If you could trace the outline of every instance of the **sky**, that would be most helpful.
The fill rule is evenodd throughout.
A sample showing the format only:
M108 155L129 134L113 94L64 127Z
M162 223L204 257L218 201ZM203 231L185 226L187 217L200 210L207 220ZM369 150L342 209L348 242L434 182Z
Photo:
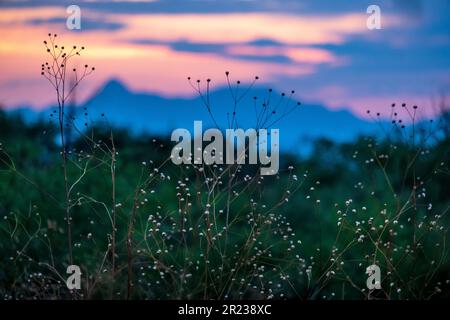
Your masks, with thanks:
M225 71L229 71L232 79L248 82L259 76L259 85L273 87L281 91L295 90L297 100L321 104L332 110L345 109L360 117L365 117L367 108L387 115L392 102L419 105L422 115L429 116L435 112L440 98L450 93L450 0L367 0L350 1L340 0L296 0L151 0L87 0L83 1L47 0L0 0L0 103L8 109L27 106L40 110L56 102L50 86L40 75L41 64L48 60L43 43L49 32L58 34L59 45L84 45L87 49L75 62L77 66L87 64L96 68L95 72L83 82L77 94L80 103L86 101L110 79L120 79L131 91L152 93L165 97L188 97L196 94L185 79L190 76L194 79L212 79L213 88L226 85ZM70 30L66 27L67 7L74 4L81 8L81 30ZM366 25L368 5L377 4L381 10L381 29L369 30Z

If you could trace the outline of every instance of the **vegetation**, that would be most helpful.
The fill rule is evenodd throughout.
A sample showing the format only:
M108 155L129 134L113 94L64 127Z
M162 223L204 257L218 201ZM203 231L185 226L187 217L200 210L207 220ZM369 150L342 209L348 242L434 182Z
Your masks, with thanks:
M410 114L413 125L405 127L395 114L382 137L362 137L349 144L338 144L325 140L317 141L310 157L301 159L294 154L282 154L280 174L260 177L258 167L247 165L174 165L170 160L172 142L166 137L135 136L126 131L88 123L81 129L63 112L67 96L57 88L64 85L67 63L66 56L55 51L50 64L43 64L43 72L54 85L59 99L54 122L25 123L20 117L0 112L0 295L6 299L269 299L416 299L449 298L448 217L449 152L448 117L444 114L439 121L416 124L415 109L402 106ZM83 274L81 290L68 290L66 268L72 264L80 265ZM381 266L381 290L368 290L366 268L374 264ZM208 113L215 114L205 93L194 85L205 98ZM72 131L72 141L63 138L67 129ZM55 45L52 41L50 55Z

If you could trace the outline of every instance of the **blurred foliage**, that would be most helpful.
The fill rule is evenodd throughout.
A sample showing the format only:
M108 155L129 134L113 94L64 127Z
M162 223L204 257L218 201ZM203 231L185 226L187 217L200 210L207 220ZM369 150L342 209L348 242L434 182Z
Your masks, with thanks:
M236 298L365 299L369 298L410 299L449 298L448 219L449 199L449 135L440 131L448 123L438 124L428 131L411 140L407 132L381 138L362 137L351 143L337 144L328 140L318 140L310 156L302 159L294 154L282 154L279 175L260 177L254 167L173 165L169 160L172 144L167 137L135 136L126 131L99 126L76 130L68 145L69 159L68 169L69 183L74 185L71 195L71 207L74 261L83 271L82 291L70 291L65 287L66 268L69 264L64 209L64 184L57 127L48 122L26 123L20 117L1 112L0 118L0 293L5 299L94 298L210 298L217 299ZM375 263L382 268L382 290L369 291L366 287L366 267ZM115 245L112 250L112 214L116 215Z

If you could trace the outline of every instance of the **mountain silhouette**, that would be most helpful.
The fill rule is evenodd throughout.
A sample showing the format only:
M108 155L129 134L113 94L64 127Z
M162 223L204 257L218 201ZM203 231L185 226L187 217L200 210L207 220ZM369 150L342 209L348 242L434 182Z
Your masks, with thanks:
M303 153L309 149L312 141L319 138L327 138L336 142L343 142L352 140L359 135L376 131L375 124L362 119L358 118L346 110L332 111L321 105L304 103L298 108L294 99L287 105L289 99L274 91L270 93L267 88L255 87L247 92L244 87L238 90L222 88L210 92L209 98L211 109L211 114L215 117L213 121L204 102L206 98L199 95L189 98L167 98L144 92L132 92L118 80L114 79L109 81L89 99L82 105L76 108L77 119L84 122L103 121L115 127L126 128L137 134L143 133L163 135L169 135L174 128L185 128L192 132L194 120L203 120L203 131L217 123L221 129L225 129L232 116L234 108L234 97L240 100L236 108L236 117L238 126L244 129L256 126L255 101L257 108L262 108L262 103L270 101L273 106L280 102L280 110L284 107L286 111L292 108L297 108L271 127L280 129L280 150ZM18 112L24 113L28 120L47 117L56 107L51 107L39 113L32 112L27 108L21 108ZM272 118L276 119L283 113L281 111Z

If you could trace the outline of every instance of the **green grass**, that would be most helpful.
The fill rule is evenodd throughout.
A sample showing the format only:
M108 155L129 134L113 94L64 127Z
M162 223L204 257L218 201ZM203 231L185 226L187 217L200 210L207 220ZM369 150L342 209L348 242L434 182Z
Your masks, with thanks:
M26 124L19 118L2 113L0 120L0 296L7 299L179 299L278 299L289 298L312 299L414 299L449 298L448 226L449 136L434 128L435 139L422 143L395 135L378 139L363 137L351 143L338 145L328 141L317 141L311 157L303 159L287 154L281 156L281 166L279 175L261 177L254 166L231 166L173 165L169 159L172 144L164 137L131 136L127 131L97 127L89 128L68 146L67 167L72 256L69 251L65 183L57 141L58 131L53 125L44 123ZM65 285L66 269L71 260L82 269L82 290L69 291ZM382 274L382 290L369 291L366 287L366 267L374 263L380 266Z

